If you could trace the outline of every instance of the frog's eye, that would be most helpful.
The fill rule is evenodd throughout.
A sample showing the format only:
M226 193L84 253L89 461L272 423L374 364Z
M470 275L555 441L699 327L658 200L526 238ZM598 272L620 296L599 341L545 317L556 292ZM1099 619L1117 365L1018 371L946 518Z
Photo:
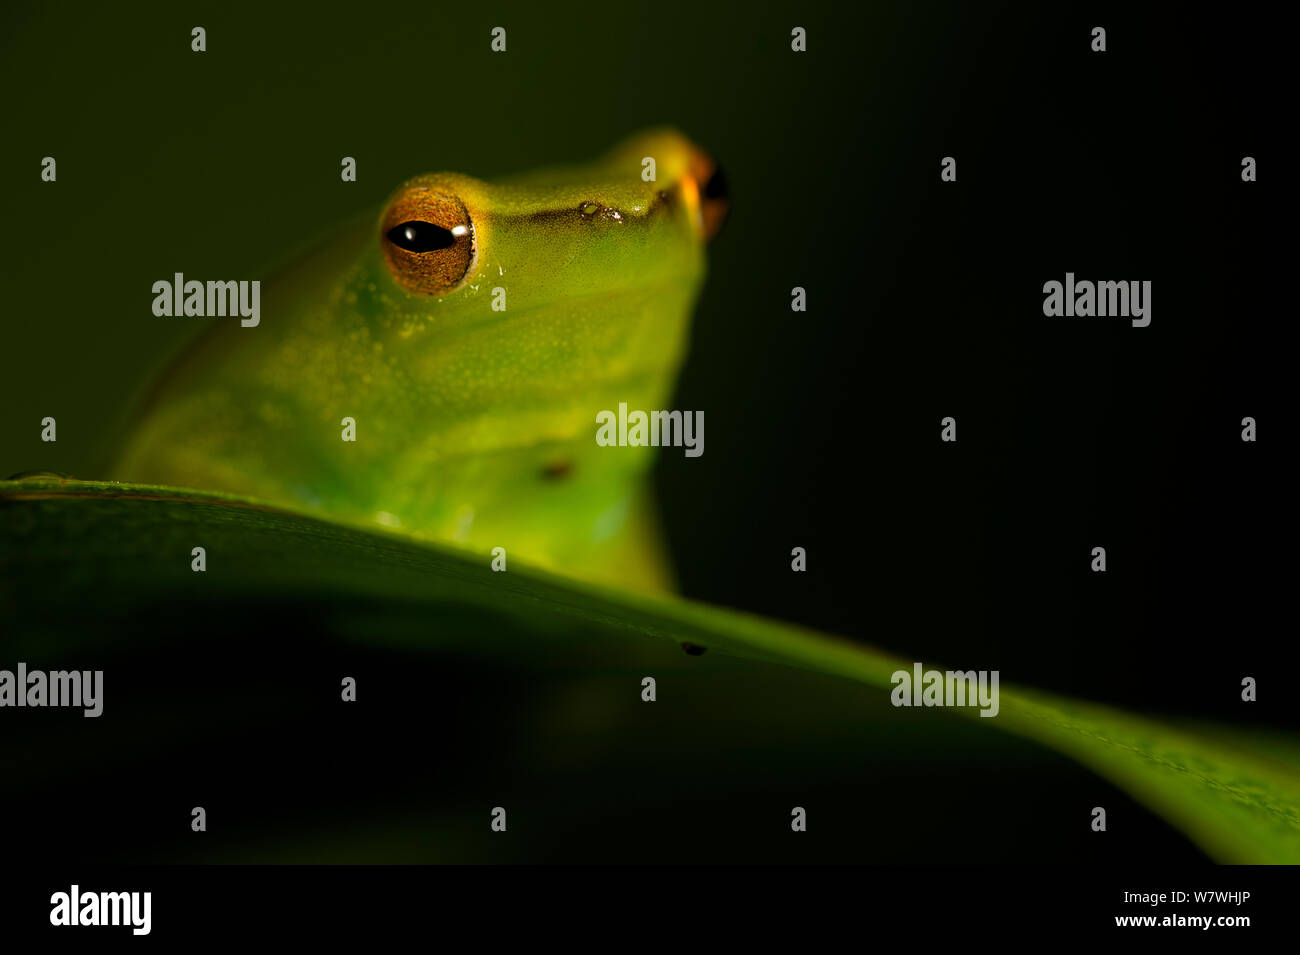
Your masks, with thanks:
M476 246L473 224L463 203L454 196L417 187L401 193L390 203L381 223L381 241L388 266L395 280L409 292L433 295L444 293L461 285L472 269L476 256Z

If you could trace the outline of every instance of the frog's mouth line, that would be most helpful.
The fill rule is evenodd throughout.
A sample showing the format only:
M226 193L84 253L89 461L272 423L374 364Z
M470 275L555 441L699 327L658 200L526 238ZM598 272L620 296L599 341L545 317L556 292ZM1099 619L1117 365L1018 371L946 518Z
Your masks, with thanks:
M612 206L607 206L594 197L576 206L534 212L507 218L532 223L583 223L612 222L621 224L628 223L647 223L675 206L674 194L678 187L671 190L659 190L644 211L628 211Z
M685 176L668 189L658 190L644 211L628 211L604 204L594 197L576 206L531 213L514 218L530 222L573 223L578 222L651 223L659 216L674 209L683 201L695 212L697 226L705 242L711 241L720 230L730 213L730 192L728 180L721 166L713 164L703 185L692 175Z

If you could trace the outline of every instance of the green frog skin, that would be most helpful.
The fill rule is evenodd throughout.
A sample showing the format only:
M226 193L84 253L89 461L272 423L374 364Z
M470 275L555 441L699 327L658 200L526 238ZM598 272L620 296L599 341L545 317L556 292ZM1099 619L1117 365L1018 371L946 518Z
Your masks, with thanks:
M421 176L400 185L383 209L366 215L263 285L259 325L247 329L231 319L195 319L212 323L152 389L111 477L118 480L225 491L355 524L379 524L419 538L451 542L489 555L498 547L519 560L580 578L644 591L670 587L647 485L655 447L600 447L595 439L599 411L666 408L687 347L690 318L705 274L705 246L726 212L717 167L705 153L673 130L654 130L631 138L594 163L539 171L491 183L448 172ZM655 181L643 179L646 156L654 159ZM344 419L352 419L355 440L343 441Z

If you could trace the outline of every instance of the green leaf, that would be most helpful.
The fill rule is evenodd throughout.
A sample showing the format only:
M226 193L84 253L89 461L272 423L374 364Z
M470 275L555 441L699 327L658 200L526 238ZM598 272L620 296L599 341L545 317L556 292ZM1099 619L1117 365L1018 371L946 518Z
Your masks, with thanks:
M892 674L914 662L814 631L686 600L646 597L587 585L511 562L509 573L492 573L488 556L371 529L349 527L227 496L165 488L76 481L44 476L0 483L0 617L8 656L54 664L80 655L111 653L132 640L159 647L183 634L156 633L159 606L179 613L235 613L268 601L300 607L306 619L359 644L381 643L415 653L437 650L464 659L508 660L513 667L562 669L565 651L578 640L591 669L642 672L642 660L688 681L693 667L710 666L711 680L763 680L763 706L848 735L853 746L887 751L910 726L924 724L958 750L986 734L1009 733L1063 754L1115 784L1165 818L1217 861L1253 863L1300 863L1300 778L1295 769L1296 740L1283 734L1175 724L1002 683L999 715L981 718L976 709L896 710L888 705ZM353 833L361 844L402 843L400 833ZM204 546L209 568L201 575L190 570L190 550ZM848 694L845 683L799 675L798 670L854 682L867 690ZM442 852L473 852L448 837ZM700 709L691 720L728 719ZM757 704L742 720L765 720ZM290 620L271 621L287 632L296 625ZM763 670L745 669L744 660L762 663ZM684 644L705 656L681 653Z

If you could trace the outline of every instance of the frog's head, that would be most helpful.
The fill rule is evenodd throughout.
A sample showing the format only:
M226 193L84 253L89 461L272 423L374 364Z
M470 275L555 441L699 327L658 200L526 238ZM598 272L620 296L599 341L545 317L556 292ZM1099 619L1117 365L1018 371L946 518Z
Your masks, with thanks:
M701 246L716 233L727 211L726 184L720 168L705 152L673 130L655 130L629 138L595 163L538 171L492 184L454 173L427 174L407 181L394 192L381 215L376 237L386 266L389 293L409 309L424 312L431 321L446 320L460 309L448 306L487 298L495 288L507 289L506 311L585 296L615 296L673 282L692 284L701 272Z

